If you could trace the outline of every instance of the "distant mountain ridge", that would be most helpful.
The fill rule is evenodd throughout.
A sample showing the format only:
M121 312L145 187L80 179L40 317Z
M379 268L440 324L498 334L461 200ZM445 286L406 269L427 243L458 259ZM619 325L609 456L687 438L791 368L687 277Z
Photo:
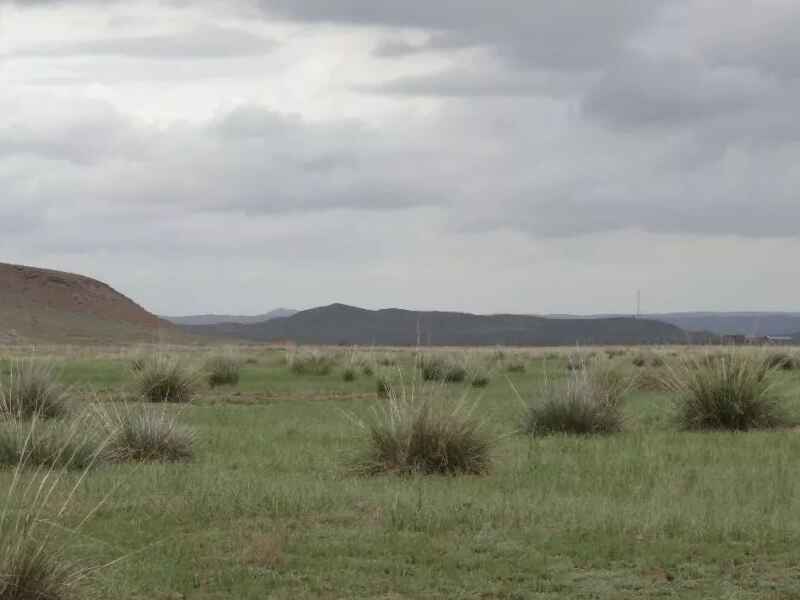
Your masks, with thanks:
M180 331L173 325L160 319L105 283L82 275L27 266L0 263L0 342L39 341L95 342L100 341L126 342L152 340L162 334L176 334Z
M304 344L388 345L399 346L427 345L456 346L514 345L525 346L591 345L687 343L689 334L672 324L646 319L623 317L588 319L550 318L522 315L476 315L467 313L386 309L374 311L340 304L331 305L302 311L290 316L252 324L223 323L212 325L183 326L184 330L194 334L263 342L289 341Z
M771 336L791 336L800 332L800 313L794 312L743 311L739 312L726 312L698 311L696 312L652 313L643 314L643 318L658 320L675 325L687 331L705 331L718 335L740 335L756 337ZM606 318L620 315L599 314L586 316L581 318ZM549 315L553 318L576 318L576 315Z
M271 320L277 318L290 317L299 311L282 308L278 308L267 313L259 315L246 316L228 315L209 314L182 316L173 317L167 316L160 317L177 325L212 325L234 323L246 324L259 323Z

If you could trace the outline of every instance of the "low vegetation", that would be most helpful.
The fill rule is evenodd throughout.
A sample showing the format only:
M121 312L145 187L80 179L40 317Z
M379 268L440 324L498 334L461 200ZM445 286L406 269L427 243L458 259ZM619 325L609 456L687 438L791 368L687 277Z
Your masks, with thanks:
M241 361L235 356L231 354L225 354L212 357L206 362L205 369L207 382L211 388L228 385L232 386L238 384L240 379Z
M528 405L522 417L522 430L531 435L568 434L606 434L618 432L623 429L624 421L622 409L624 398L631 388L631 381L623 374L607 365L588 367L584 365L570 371L568 377L561 381L546 380L534 399Z
M41 436L40 427L46 425L35 418L31 421L13 423L13 436L7 422L0 428L0 461L3 466L12 467L9 484L0 497L0 600L68 600L89 596L84 584L89 574L94 570L84 561L76 560L71 543L73 536L80 536L80 529L68 524L63 517L83 477L78 477L77 483L68 483L67 471L77 468L83 459L74 439L64 440L64 447L60 449L51 443L55 438ZM8 441L12 439L17 440L18 455L16 464L7 462ZM67 463L65 459L51 460L54 455L63 457L76 456L74 461ZM75 427L72 437L80 435L79 429ZM40 444L43 439L49 439L46 447ZM64 501L53 502L58 497L67 497ZM91 465L91 460L85 460L85 468Z
M431 354L429 355L421 355L419 359L419 366L421 375L423 380L429 382L461 383L467 379L468 372L466 366L451 356L443 356Z
M798 443L791 416L800 406L797 376L783 366L792 349L712 351L631 349L624 356L597 349L595 359L567 372L568 348L552 363L539 352L514 349L424 351L424 355L465 369L463 385L447 385L445 375L424 382L419 353L413 350L357 349L300 350L298 355L320 353L332 367L327 378L294 371L281 349L241 347L242 376L235 393L205 388L198 403L136 403L139 380L154 359L145 353L141 371L131 373L132 352L82 350L59 364L52 380L71 391L70 410L58 417L0 418L0 508L13 485L35 496L43 478L64 478L70 485L34 511L18 497L0 517L0 600L75 600L79 598L170 598L193 593L216 598L316 598L334 589L340 597L374 597L390 588L403 596L504 597L532 588L547 598L616 598L622 588L631 597L795 597L799 592L794 549L800 540L800 494L792 466ZM207 349L169 348L200 385L209 373ZM98 517L80 543L66 549L61 540L90 513ZM125 553L110 575L83 579L85 566L112 562ZM74 498L80 509L55 517L76 482L83 482ZM531 392L523 411L509 398L512 388ZM0 379L4 386L14 360L0 360ZM511 563L527 565L519 577L505 578ZM778 428L777 432L730 435L728 431ZM479 392L470 389L483 375L490 379ZM646 360L642 369L631 364L640 353ZM510 375L508 368L517 362L527 368ZM727 563L749 567L728 571Z
M111 461L118 462L183 462L193 459L195 434L192 429L181 424L177 416L165 407L160 409L130 405L115 405L106 403L95 407L101 430L105 432L108 440L106 454Z
M84 470L95 464L104 448L103 441L84 428L85 423L77 422L70 423L28 422L12 420L0 424L0 467L8 468L27 467L42 467L60 469Z
M7 372L0 376L0 414L6 418L21 419L39 418L44 419L65 417L69 412L69 392L58 380L57 371L52 363L41 359L25 359L12 362Z
M767 357L742 350L734 349L722 354L687 359L671 368L666 378L667 387L675 394L677 406L677 417L679 425L685 430L720 430L743 431L781 427L790 424L790 419L775 385L774 368Z
M795 354L781 351L770 352L766 360L767 365L771 368L789 371L797 369L800 369L800 358Z
M357 420L363 434L363 449L354 462L356 472L367 475L386 473L409 474L483 474L490 469L494 442L483 421L474 414L475 406L468 406L465 399L454 401L437 394L405 389L400 393L390 392L388 398L380 403L366 420Z
M287 355L287 362L290 369L294 374L301 376L326 376L330 374L336 364L335 358L327 353L316 351L296 351Z
M198 374L176 357L166 354L156 354L147 358L143 367L135 376L135 388L139 395L147 401L155 403L167 402L172 403L188 403L193 400L198 390Z

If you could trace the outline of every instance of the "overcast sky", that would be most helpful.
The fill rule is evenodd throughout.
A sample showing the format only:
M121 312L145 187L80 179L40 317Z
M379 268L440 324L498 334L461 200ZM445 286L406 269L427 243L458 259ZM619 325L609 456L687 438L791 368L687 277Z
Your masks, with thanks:
M800 2L793 0L308 0L140 1L0 0L0 261L62 269L98 277L161 315L207 312L258 313L280 306L303 308L338 301L373 308L390 306L492 312L561 313L632 312L640 288L645 311L771 309L800 309Z

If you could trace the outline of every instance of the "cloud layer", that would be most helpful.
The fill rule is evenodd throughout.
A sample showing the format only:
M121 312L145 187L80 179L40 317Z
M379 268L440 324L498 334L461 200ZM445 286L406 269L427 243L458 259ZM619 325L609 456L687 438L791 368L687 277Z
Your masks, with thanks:
M800 103L800 7L787 0L770 0L756 10L728 0L684 0L534 3L522 0L412 3L263 0L119 3L18 1L0 5L7 39L0 51L0 64L8 85L0 101L0 234L4 260L42 264L102 276L160 312L260 312L276 305L307 306L337 300L361 304L542 312L621 310L636 288L648 289L660 309L791 307L800 286L771 256L798 251L800 131L794 108Z

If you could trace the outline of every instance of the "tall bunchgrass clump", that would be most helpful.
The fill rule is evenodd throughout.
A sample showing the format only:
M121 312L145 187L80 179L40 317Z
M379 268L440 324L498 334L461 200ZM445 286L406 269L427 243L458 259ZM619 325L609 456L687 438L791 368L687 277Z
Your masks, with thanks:
M23 359L11 363L9 370L0 376L0 416L16 419L26 419L37 418L41 419L60 418L67 416L70 411L69 390L59 383L56 369L52 363L44 360L30 359Z
M174 403L190 403L194 398L198 389L198 374L182 362L179 358L164 354L155 354L147 358L144 366L135 376L135 388L139 395L147 401L155 403L169 402Z
M94 432L86 428L84 422L64 423L39 422L35 417L33 421L25 421L13 420L0 423L0 468L16 467L21 464L27 466L79 470L87 469L101 459L105 445Z
M775 428L791 424L791 420L775 387L775 368L770 366L769 358L761 354L734 349L718 354L711 359L707 357L691 357L669 368L665 381L666 387L676 395L676 415L679 426L686 430L720 430L743 431Z
M624 374L608 365L597 365L587 366L585 363L578 368L570 370L566 379L555 382L547 378L533 400L526 407L521 418L521 429L529 435L571 434L585 435L598 434L608 434L622 431L624 427L623 405L625 397L632 387L632 381Z
M194 430L180 423L178 416L164 406L159 409L124 404L120 405L105 403L95 405L95 416L99 424L99 429L106 434L108 441L105 455L113 462L185 462L191 460L194 454L195 435Z
M476 413L476 405L468 403L466 398L455 400L441 394L441 390L415 390L413 386L401 390L391 389L386 399L381 400L366 419L353 419L363 433L363 446L352 465L356 472L363 475L377 475L382 473L433 475L484 474L491 468L494 440L483 420Z
M483 388L488 386L491 382L493 373L493 369L497 364L490 356L488 359L484 356L477 354L472 354L467 356L465 364L466 372L466 379L473 388Z
M432 354L421 354L418 359L418 364L423 381L430 382L461 383L467 379L468 373L466 366L452 356L447 356Z
M800 359L796 354L783 351L775 351L769 353L766 360L767 363L770 368L778 369L788 371L798 369L800 369Z
M210 357L206 362L205 366L206 380L211 388L222 386L234 386L238 384L240 379L241 361L237 357L232 354L222 354L216 356Z
M77 528L66 525L63 518L70 508L70 504L87 471L76 478L72 484L66 485L66 475L74 465L66 464L32 465L36 453L28 448L36 443L36 429L43 424L35 418L24 425L17 423L23 444L19 460L15 465L9 488L3 491L0 507L0 600L67 600L86 597L86 579L98 569L76 559L72 537L79 536L82 525L103 503L90 509ZM70 443L58 452L64 456L70 455ZM76 436L80 434L80 429L75 427Z
M292 372L297 375L326 376L330 374L336 363L336 358L324 352L316 351L294 351L287 354L287 364Z

